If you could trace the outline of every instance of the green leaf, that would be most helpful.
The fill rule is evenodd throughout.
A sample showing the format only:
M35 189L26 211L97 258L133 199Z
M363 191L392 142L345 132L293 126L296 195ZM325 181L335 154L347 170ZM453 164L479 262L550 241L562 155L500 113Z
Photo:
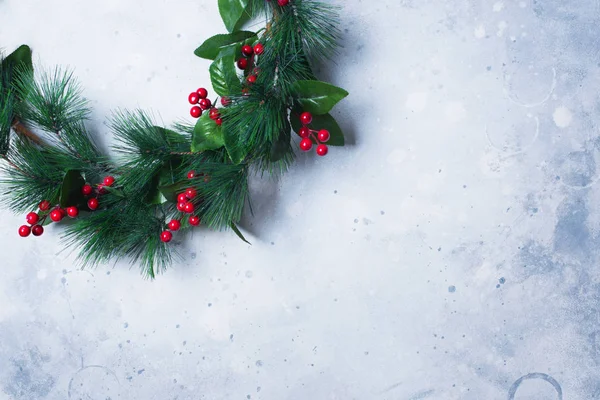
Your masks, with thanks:
M331 85L327 83L315 80L302 80L296 82L293 87L293 95L304 110L317 115L327 114L340 101L348 95L348 92L341 88Z
M32 58L32 52L29 46L25 45L22 45L12 53L5 58L2 64L2 67L11 68L23 68L29 71L33 71Z
M248 31L238 31L230 34L218 34L208 39L199 47L194 52L194 54L199 57L211 60L216 59L221 51L234 44L238 44L256 36L255 33Z
M218 0L218 5L220 14L225 25L228 31L231 32L234 30L239 21L243 16L249 0Z
M241 142L239 132L237 129L229 129L224 125L222 130L223 134L224 144L228 154L230 158L234 164L240 164L245 158L248 152L248 150L245 145Z
M76 206L83 204L85 204L85 198L80 189L85 185L85 181L81 175L80 170L68 170L64 177L61 189L60 200L59 202L61 207Z
M185 182L178 182L170 185L160 186L158 187L160 195L161 200L160 204L167 202L167 201L175 203L177 202L177 195L183 191L190 184Z
M291 136L291 127L286 118L285 121L285 127L283 131L279 135L276 141L271 145L270 161L275 162L281 160L289 150L290 146Z
M241 84L235 69L235 54L237 46L231 46L222 51L219 56L211 65L209 69L212 86L216 93L221 96L225 96L241 91Z
M209 118L209 112L204 112L202 116L198 120L195 126L192 138L192 144L191 148L192 152L199 152L209 150L214 150L224 146L223 130L221 126L217 125L215 121Z
M247 240L246 239L237 226L234 222L231 222L230 225L231 228L241 240L250 245L252 244Z
M325 114L323 115L313 115L313 120L309 126L311 129L318 130L324 129L328 130L330 134L330 139L325 143L329 146L344 146L345 142L343 133L334 117L329 114ZM296 107L290 114L290 121L295 132L298 133L302 126L300 122L300 112Z

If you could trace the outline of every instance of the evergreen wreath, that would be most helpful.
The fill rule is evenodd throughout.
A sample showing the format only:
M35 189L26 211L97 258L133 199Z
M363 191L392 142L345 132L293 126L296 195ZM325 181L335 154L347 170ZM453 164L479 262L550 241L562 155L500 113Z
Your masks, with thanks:
M344 146L344 135L329 111L348 94L345 90L317 80L311 67L315 61L324 61L335 56L339 33L338 8L315 0L218 0L220 14L229 33L212 36L194 51L196 56L213 61L209 68L212 87L221 100L210 101L208 90L201 88L189 95L190 113L197 123L176 123L170 128L156 126L148 114L140 110L114 112L109 123L117 142L113 148L120 156L114 159L104 155L95 143L86 125L90 110L71 71L59 68L34 73L30 48L25 44L4 58L0 53L0 155L3 172L1 202L13 211L25 213L27 223L17 230L21 237L42 235L46 225L70 218L64 236L66 246L79 248L78 259L84 267L126 257L139 266L144 275L152 278L170 266L174 252L168 244L174 236L201 224L216 230L231 229L246 242L237 226L249 197L248 179L251 174L278 174L286 171L295 159L291 130L299 134L299 149L307 152L314 147L318 156L326 156L329 146ZM239 29L250 21L264 19L267 25L256 33Z

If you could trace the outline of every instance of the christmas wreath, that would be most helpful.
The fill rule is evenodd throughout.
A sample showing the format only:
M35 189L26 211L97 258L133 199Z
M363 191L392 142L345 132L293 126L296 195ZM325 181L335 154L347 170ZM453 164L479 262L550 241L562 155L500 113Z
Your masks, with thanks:
M249 197L248 179L251 174L276 174L284 172L295 161L294 143L304 152L314 149L318 156L325 156L330 146L344 146L344 137L330 110L349 93L342 89L318 80L313 72L312 64L335 56L338 35L338 8L313 0L218 0L219 10L228 33L212 36L194 51L195 55L212 61L209 69L212 86L218 98L212 100L207 89L200 88L189 95L190 114L196 123L180 122L168 128L155 125L148 114L140 110L114 112L108 121L116 140L116 159L102 154L85 124L90 110L71 71L58 68L34 72L30 47L23 45L6 57L0 56L0 157L3 161L2 202L14 212L26 213L26 223L17 230L21 237L42 236L47 225L73 219L65 228L65 245L76 247L83 267L129 256L132 263L139 265L143 274L152 278L171 264L173 251L169 243L174 236L201 224L216 230L231 229L245 241L237 226ZM254 32L239 29L250 21L264 19L264 28ZM292 129L300 137L293 140Z

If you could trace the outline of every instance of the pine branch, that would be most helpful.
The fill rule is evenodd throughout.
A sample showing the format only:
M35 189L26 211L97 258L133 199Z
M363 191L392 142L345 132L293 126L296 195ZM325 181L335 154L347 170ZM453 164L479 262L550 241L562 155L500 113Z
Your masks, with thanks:
M23 138L17 138L8 153L3 158L6 164L1 167L5 177L0 180L3 191L1 195L2 201L8 204L9 208L16 212L30 211L36 208L40 201L47 199L54 203L58 202L62 182L65 172L52 153L47 152L27 139Z
M139 264L141 271L146 277L152 278L167 269L172 260L171 246L161 242L160 234L164 229L164 219L157 216L161 214L160 206L150 206L133 198L121 198L108 196L102 198L102 203L105 208L90 214L84 218L78 219L66 229L65 238L69 247L77 247L80 251L78 259L84 267L94 267L99 264L128 257L132 265Z
M202 171L202 175L193 180L193 186L198 192L198 212L204 224L214 229L222 230L230 227L231 222L238 222L241 218L243 209L249 195L248 180L248 166L243 164L238 165L197 162L190 165L197 171Z

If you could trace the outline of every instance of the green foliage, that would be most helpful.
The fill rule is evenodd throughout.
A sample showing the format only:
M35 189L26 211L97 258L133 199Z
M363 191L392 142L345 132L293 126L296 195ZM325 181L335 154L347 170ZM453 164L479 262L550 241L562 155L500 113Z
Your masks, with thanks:
M85 181L81 175L81 172L77 170L68 170L64 176L62 184L59 203L61 207L77 206L79 207L84 206L86 202L84 197L81 192L81 188L85 185Z
M218 0L218 6L220 14L225 25L228 31L231 32L235 29L239 21L243 18L247 8L249 0Z
M203 223L211 228L221 230L230 227L232 222L238 222L241 218L244 205L248 198L248 166L244 164L239 165L215 163L202 163L194 162L193 166L196 171L201 171L203 175L197 177L192 183L202 201L197 206Z
M10 209L16 212L23 212L30 211L36 208L40 201L46 199L52 202L58 202L64 174L61 164L57 160L56 153L52 151L45 151L27 139L16 138L6 157L7 162L2 165L4 176L0 181L2 188L1 198L3 203L7 204Z
M336 104L348 95L348 91L321 81L311 80L302 80L294 83L293 88L293 95L295 99L304 110L318 115L329 113Z
M218 126L214 120L210 119L209 114L205 112L198 120L194 129L191 148L192 152L201 152L207 150L214 150L224 146L223 132L221 126Z
M104 208L88 214L83 218L76 219L73 224L67 227L65 236L68 246L79 248L78 258L83 266L92 267L117 259L128 257L132 265L138 264L142 273L147 277L154 278L159 273L167 269L172 259L171 246L160 241L160 234L164 229L164 221L162 217L162 207L149 205L132 198L123 199L108 196L101 199L101 204Z
M123 187L125 192L129 195L141 198L147 198L156 188L156 177L164 166L177 157L172 147L174 143L178 144L186 138L184 136L176 137L169 135L166 129L156 126L148 115L139 109L135 111L119 111L115 112L110 122L110 126L114 132L117 144L113 147L116 152L121 154L118 164L117 171L120 176L119 182Z
M222 50L219 55L209 68L210 76L213 88L218 95L222 96L226 96L232 93L236 93L241 92L241 85L235 69L235 63L237 54L239 54L239 46L231 46Z
M140 110L115 112L108 123L115 136L116 160L108 160L93 141L85 123L90 109L72 72L56 68L33 76L30 47L22 46L5 59L0 59L0 154L4 175L0 199L15 211L26 212L35 209L40 201L49 200L53 206L78 206L82 212L67 228L65 237L68 245L80 248L79 259L85 267L127 257L139 266L145 276L153 278L168 267L173 257L173 246L161 242L160 235L171 218L182 218L181 233L192 227L176 208L177 196L191 186L198 192L192 200L203 223L214 230L230 229L243 241L248 242L237 226L249 197L248 179L250 171L273 174L284 172L295 159L291 131L300 129L299 112L306 111L313 113L312 129L328 129L331 135L328 145L344 145L344 137L338 124L329 113L336 104L348 95L345 90L317 80L311 67L312 60L330 58L334 55L339 33L337 8L315 0L292 0L288 6L278 6L275 0L218 0L219 11L229 33L212 36L194 51L197 56L213 61L209 68L211 82L216 94L230 98L230 105L220 109L223 125L219 126L205 113L194 124L179 122L170 129L155 125L150 116ZM90 213L80 189L86 182L96 186L109 174L116 178L115 184L99 196L100 208ZM248 59L250 67L241 74L234 66L244 44L255 45L258 41L264 46L264 53ZM13 120L42 132L45 140L40 145L24 137L10 137ZM238 29L253 18L267 18L266 27L255 33ZM186 179L189 170L196 170L196 178ZM246 79L251 74L258 76L251 85Z
M57 134L59 138L63 130L71 126L79 125L88 118L89 110L87 103L81 95L81 89L79 84L73 77L72 71L64 71L57 67L51 71L42 71L39 80L31 74L18 74L16 82L19 97L24 100L19 105L17 112L21 119L34 124L39 128L45 131Z
M195 55L199 57L211 60L215 60L221 51L233 45L239 44L249 39L256 37L256 33L247 31L237 31L229 34L218 34L208 39L194 51Z

